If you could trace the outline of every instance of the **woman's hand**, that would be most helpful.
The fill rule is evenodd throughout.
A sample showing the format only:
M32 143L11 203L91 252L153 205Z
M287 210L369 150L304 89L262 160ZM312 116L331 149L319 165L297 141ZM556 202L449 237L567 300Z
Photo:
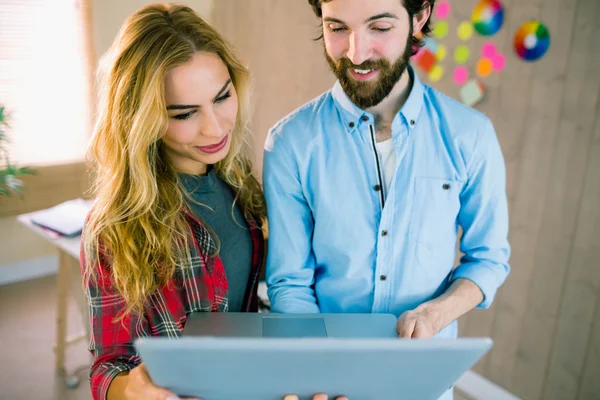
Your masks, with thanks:
M180 399L177 395L165 389L154 385L143 363L142 363L131 370L128 375L127 383L125 387L124 394L125 398L133 400L141 399L156 400L175 400Z

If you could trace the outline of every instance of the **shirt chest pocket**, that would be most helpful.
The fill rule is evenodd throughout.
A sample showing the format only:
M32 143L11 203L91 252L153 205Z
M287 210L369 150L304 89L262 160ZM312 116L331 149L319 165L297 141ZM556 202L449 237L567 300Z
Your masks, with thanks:
M446 245L451 241L453 242L457 227L457 218L460 207L460 195L463 185L462 181L437 178L429 178L419 177L415 179L413 202L411 211L409 233L411 237L421 244L432 250L438 245Z

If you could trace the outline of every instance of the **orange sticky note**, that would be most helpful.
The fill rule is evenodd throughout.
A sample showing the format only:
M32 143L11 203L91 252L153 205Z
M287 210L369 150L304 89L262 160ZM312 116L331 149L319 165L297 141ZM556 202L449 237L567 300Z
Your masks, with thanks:
M476 66L476 70L478 75L482 77L486 77L490 75L493 70L493 64L491 60L486 58L479 60Z
M417 65L423 70L427 73L429 73L435 64L436 62L436 57L431 51L427 49L423 49L421 55L417 61Z

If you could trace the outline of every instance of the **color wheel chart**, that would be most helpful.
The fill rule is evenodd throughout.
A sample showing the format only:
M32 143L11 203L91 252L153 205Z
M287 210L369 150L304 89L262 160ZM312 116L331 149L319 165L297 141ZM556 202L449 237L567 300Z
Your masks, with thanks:
M550 35L546 26L538 21L530 21L523 24L516 33L514 40L514 44L515 50L519 57L526 61L534 61L540 59L547 51L550 45Z
M501 28L504 22L504 8L502 4L499 0L488 0L479 2L472 13L472 20L474 28L481 36L490 36L496 34Z
M467 5L460 0L441 0L436 3L432 17L432 33L423 40L425 44L413 58L411 62L426 75L426 80L435 83L447 78L458 87L458 96L463 103L473 107L485 98L486 79L502 73L508 63L525 62L535 62L543 58L550 47L550 32L543 22L533 19L528 20L519 15L511 21L510 28L506 22L510 15L510 9L506 8L502 0L478 0Z

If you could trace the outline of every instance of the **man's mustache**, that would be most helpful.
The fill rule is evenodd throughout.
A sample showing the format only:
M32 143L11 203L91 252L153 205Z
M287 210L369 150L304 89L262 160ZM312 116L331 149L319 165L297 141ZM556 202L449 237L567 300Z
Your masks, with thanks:
M339 69L349 69L347 68L366 70L380 69L390 66L385 60L379 60L375 61L371 60L367 60L359 65L356 65L347 58L340 58L337 63Z

